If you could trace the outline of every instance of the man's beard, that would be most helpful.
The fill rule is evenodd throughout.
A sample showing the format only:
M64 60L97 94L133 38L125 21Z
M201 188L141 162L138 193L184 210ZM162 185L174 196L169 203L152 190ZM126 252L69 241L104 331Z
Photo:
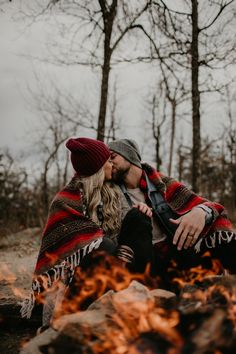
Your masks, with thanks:
M123 181L124 183L124 180L129 171L130 168L129 167L125 169L116 169L116 171L114 172L112 172L112 180L118 184L122 183Z

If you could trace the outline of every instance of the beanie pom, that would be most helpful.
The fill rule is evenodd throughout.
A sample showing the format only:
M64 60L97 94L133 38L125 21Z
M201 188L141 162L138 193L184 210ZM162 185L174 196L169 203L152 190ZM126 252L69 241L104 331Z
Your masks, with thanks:
M66 147L72 152L79 151L80 149L80 144L77 139L70 138L66 143Z

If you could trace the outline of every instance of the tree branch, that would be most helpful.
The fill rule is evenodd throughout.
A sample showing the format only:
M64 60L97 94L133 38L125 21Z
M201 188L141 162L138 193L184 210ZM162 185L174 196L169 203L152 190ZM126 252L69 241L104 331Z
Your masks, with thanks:
M225 8L231 4L234 0L232 0L227 3L223 4L223 0L221 6L218 12L213 20L207 25L203 27L198 29L199 33L202 31L203 31L211 27L216 21L219 17L222 12L223 12Z
M151 2L151 0L148 0L144 7L140 10L132 20L129 25L129 27L128 25L117 39L113 45L111 49L112 53L113 52L121 40L129 30L133 28L135 21L146 11L149 6Z

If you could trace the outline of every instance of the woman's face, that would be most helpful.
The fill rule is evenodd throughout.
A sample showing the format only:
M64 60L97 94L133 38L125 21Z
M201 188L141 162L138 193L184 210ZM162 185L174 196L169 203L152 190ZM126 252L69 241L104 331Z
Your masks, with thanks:
M112 165L113 167L111 160L109 160L111 159L107 160L103 167L104 169L105 177L105 181L113 179L112 178Z

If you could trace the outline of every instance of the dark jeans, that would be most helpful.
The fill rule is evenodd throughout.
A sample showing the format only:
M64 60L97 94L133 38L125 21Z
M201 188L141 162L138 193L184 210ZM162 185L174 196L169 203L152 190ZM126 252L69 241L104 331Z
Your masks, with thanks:
M93 256L99 252L99 251L103 251L109 255L114 256L116 255L116 251L117 247L113 241L108 238L104 237L103 240L97 249L86 255L83 259L80 264L80 267L85 270L86 269L90 267L94 262L95 260L95 256Z
M132 265L132 269L137 272L143 272L145 269L147 264L149 263L153 264L154 254L153 255L152 236L152 226L150 217L149 217L142 213L136 208L132 208L126 215L123 221L120 233L118 240L119 245L127 245L133 250L134 254L134 260Z
M214 240L214 247L210 248L206 246L209 245L208 239L212 238L212 235L206 236L201 245L201 249L199 253L196 253L193 248L185 250L178 251L176 246L172 244L172 240L165 241L159 245L153 246L152 241L152 230L151 219L147 216L140 212L137 208L132 208L127 214L123 221L118 241L119 245L127 245L134 251L134 260L132 266L133 270L137 272L143 272L147 264L150 262L152 273L161 275L165 274L171 260L173 260L177 263L177 267L181 269L187 269L199 265L206 266L206 259L201 256L207 251L209 251L212 258L215 258L220 260L224 268L228 269L230 272L236 274L236 235L231 238L230 242L222 242L222 238L216 233Z

